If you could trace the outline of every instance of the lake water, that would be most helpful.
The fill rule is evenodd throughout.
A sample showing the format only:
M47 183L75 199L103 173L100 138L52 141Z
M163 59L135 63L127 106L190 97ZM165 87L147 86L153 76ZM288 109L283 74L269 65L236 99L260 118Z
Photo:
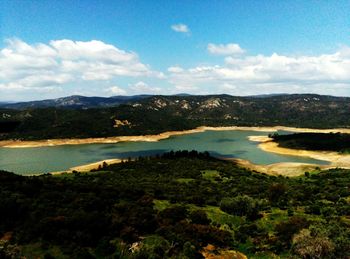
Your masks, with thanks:
M136 157L144 155L153 155L172 150L189 150L208 151L213 155L219 157L239 158L248 160L256 164L268 164L282 162L295 162L320 164L328 164L328 162L313 159L294 156L280 155L262 151L258 147L258 143L254 142L248 140L248 136L257 135L268 135L270 132L242 131L234 130L232 131L208 131L204 132L171 137L157 142L124 142L113 144L95 144L69 145L49 147L23 148L0 148L0 169L10 171L21 174L36 174L49 172L66 170L72 167L90 163L106 159Z

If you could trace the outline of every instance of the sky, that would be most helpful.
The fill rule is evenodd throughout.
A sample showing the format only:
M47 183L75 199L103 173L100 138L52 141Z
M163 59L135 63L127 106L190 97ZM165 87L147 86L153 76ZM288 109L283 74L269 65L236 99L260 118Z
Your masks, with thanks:
M0 0L0 101L24 101L54 98L72 95L105 96L147 94L228 94L240 96L279 93L313 93L340 96L350 96L350 1L317 1L307 0L280 1L256 0L229 1L187 0L180 1L166 0L159 1L145 0L59 0Z

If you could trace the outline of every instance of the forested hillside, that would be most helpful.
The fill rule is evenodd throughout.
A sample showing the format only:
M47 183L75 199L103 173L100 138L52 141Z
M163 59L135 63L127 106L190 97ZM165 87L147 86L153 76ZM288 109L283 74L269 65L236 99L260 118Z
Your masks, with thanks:
M350 153L350 134L342 133L295 133L293 134L282 134L284 135L275 134L271 135L274 141L278 143L282 147L290 148L295 149L312 150L327 151L335 151L341 153Z
M161 157L147 158L111 165L87 174L75 173L54 176L48 175L25 177L6 172L0 172L0 258L80 258L199 258L213 254L244 259L243 253L250 258L273 258L277 255L283 258L350 258L350 170L333 170L308 174L298 178L289 178L264 175L241 168L230 162L215 159L204 153L182 151L166 153Z
M320 128L350 127L350 98L313 95L287 95L264 97L237 97L224 95L216 96L154 96L113 107L82 109L67 109L51 107L49 108L16 110L0 109L0 125L1 129L8 128L7 123L17 123L16 127L1 134L1 139L34 139L57 138L77 138L150 134L156 134L164 131L189 129L204 125L211 126L273 126L277 125L301 127Z

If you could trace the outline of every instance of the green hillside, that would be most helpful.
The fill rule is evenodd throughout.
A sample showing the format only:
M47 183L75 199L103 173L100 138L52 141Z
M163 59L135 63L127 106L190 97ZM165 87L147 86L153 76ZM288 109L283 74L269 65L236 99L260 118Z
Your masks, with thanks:
M160 157L148 158L107 166L98 171L85 174L77 173L54 176L48 175L33 177L25 177L6 172L0 172L0 233L1 238L0 258L18 258L22 256L29 258L202 258L202 253L231 254L239 252L251 258L273 258L278 255L282 258L349 258L350 251L350 170L333 170L308 174L304 177L292 178L278 177L255 173L239 167L230 162L210 158L207 153L185 152L168 153Z
M330 151L334 151L342 153L350 153L350 134L342 133L296 133L292 134L282 135L274 134L271 136L275 142L276 142L282 147L297 149L309 150Z

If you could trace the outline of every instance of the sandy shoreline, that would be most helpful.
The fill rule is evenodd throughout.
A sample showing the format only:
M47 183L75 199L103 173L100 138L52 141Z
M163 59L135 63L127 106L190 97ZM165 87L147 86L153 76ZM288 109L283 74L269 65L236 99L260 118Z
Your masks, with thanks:
M258 147L265 151L279 154L295 156L308 157L314 159L328 161L334 166L339 166L337 167L345 166L350 167L350 155L346 154L339 154L338 152L328 151L319 151L303 150L286 148L278 146L278 143L274 142L269 138L264 136L253 136L249 138L252 141L257 141L261 142Z
M292 149L281 147L275 142L270 138L266 136L250 136L248 140L259 142L261 143L257 146L261 149L266 152L270 152L285 155L297 156L304 157L308 157L313 159L322 160L330 162L330 164L328 165L306 164L302 163L292 163L288 162L265 165L257 165L253 164L248 161L237 159L236 161L241 165L250 169L269 174L281 174L285 176L296 176L301 174L307 171L314 170L318 168L325 170L326 169L337 168L343 168L350 169L350 155L340 154L336 152L326 151L315 151Z
M269 132L274 132L281 130L295 132L311 132L326 133L333 132L350 133L350 128L322 129L300 128L280 126L270 127L241 127L237 126L221 127L213 127L203 126L191 130L177 131L171 131L162 133L155 135L131 136L126 136L99 138L73 139L57 139L33 141L18 141L14 140L0 141L0 147L9 148L18 148L41 147L65 145L93 144L114 143L129 141L145 141L154 142L174 136L197 133L207 131L216 131L237 130L246 131ZM260 165L254 164L247 160L239 159L227 159L237 162L240 166L263 173L273 175L296 176L300 175L307 171L315 170L315 168L326 169L341 167L350 169L350 155L344 155L334 152L316 151L298 150L279 147L277 143L272 141L272 139L266 136L249 136L250 141L260 142L258 147L265 151L285 155L308 157L319 160L329 161L331 165L323 165L300 163L284 162L265 165ZM120 159L108 159L89 164L74 167L64 171L56 172L52 172L52 174L58 174L66 172L70 173L74 171L84 172L88 172L101 166L105 163L110 164L122 162Z
M272 141L272 139L266 136L250 136L248 140L259 142L261 142L258 147L265 151L285 155L308 157L320 160L329 161L330 165L323 165L306 163L288 162L283 162L264 165L254 164L248 160L233 158L224 158L224 160L235 161L239 166L270 175L281 175L291 177L302 175L306 172L314 171L319 169L324 170L340 167L343 168L350 169L350 155L344 155L333 152L317 151L297 150L278 147L277 143ZM52 174L68 173L72 173L73 171L86 172L102 167L103 163L111 164L116 163L120 163L122 159L108 159L89 164L74 167L64 171L56 172L52 172Z
M62 171L50 172L50 174L54 174L71 173L74 171L81 172L89 172L92 170L102 168L104 164L110 165L111 164L119 163L123 160L119 159L105 159L107 160L103 160L96 162L92 163L78 166L70 168L70 169Z
M303 175L307 171L313 171L317 168L324 170L338 167L337 166L329 165L322 165L301 163L285 162L263 165L254 164L247 160L235 158L224 158L223 160L235 161L238 165L248 169L256 171L260 173L264 173L270 175L280 175L292 177ZM67 170L52 172L49 173L55 175L67 173L72 173L75 171L85 173L95 169L99 169L105 162L107 165L119 163L123 160L120 159L108 159L84 165L73 167Z
M280 130L290 131L295 132L313 132L326 133L333 132L350 133L350 128L326 129L320 129L300 128L280 126L270 127L241 127L237 126L221 127L214 127L202 126L197 128L189 130L179 131L170 131L154 135L128 136L109 137L101 138L70 139L53 139L33 141L28 141L10 140L0 141L0 147L9 148L21 148L44 147L50 146L69 145L92 144L115 143L129 141L146 141L153 142L168 138L172 136L182 135L189 134L197 133L207 131L218 131L233 130L269 132L274 132Z

